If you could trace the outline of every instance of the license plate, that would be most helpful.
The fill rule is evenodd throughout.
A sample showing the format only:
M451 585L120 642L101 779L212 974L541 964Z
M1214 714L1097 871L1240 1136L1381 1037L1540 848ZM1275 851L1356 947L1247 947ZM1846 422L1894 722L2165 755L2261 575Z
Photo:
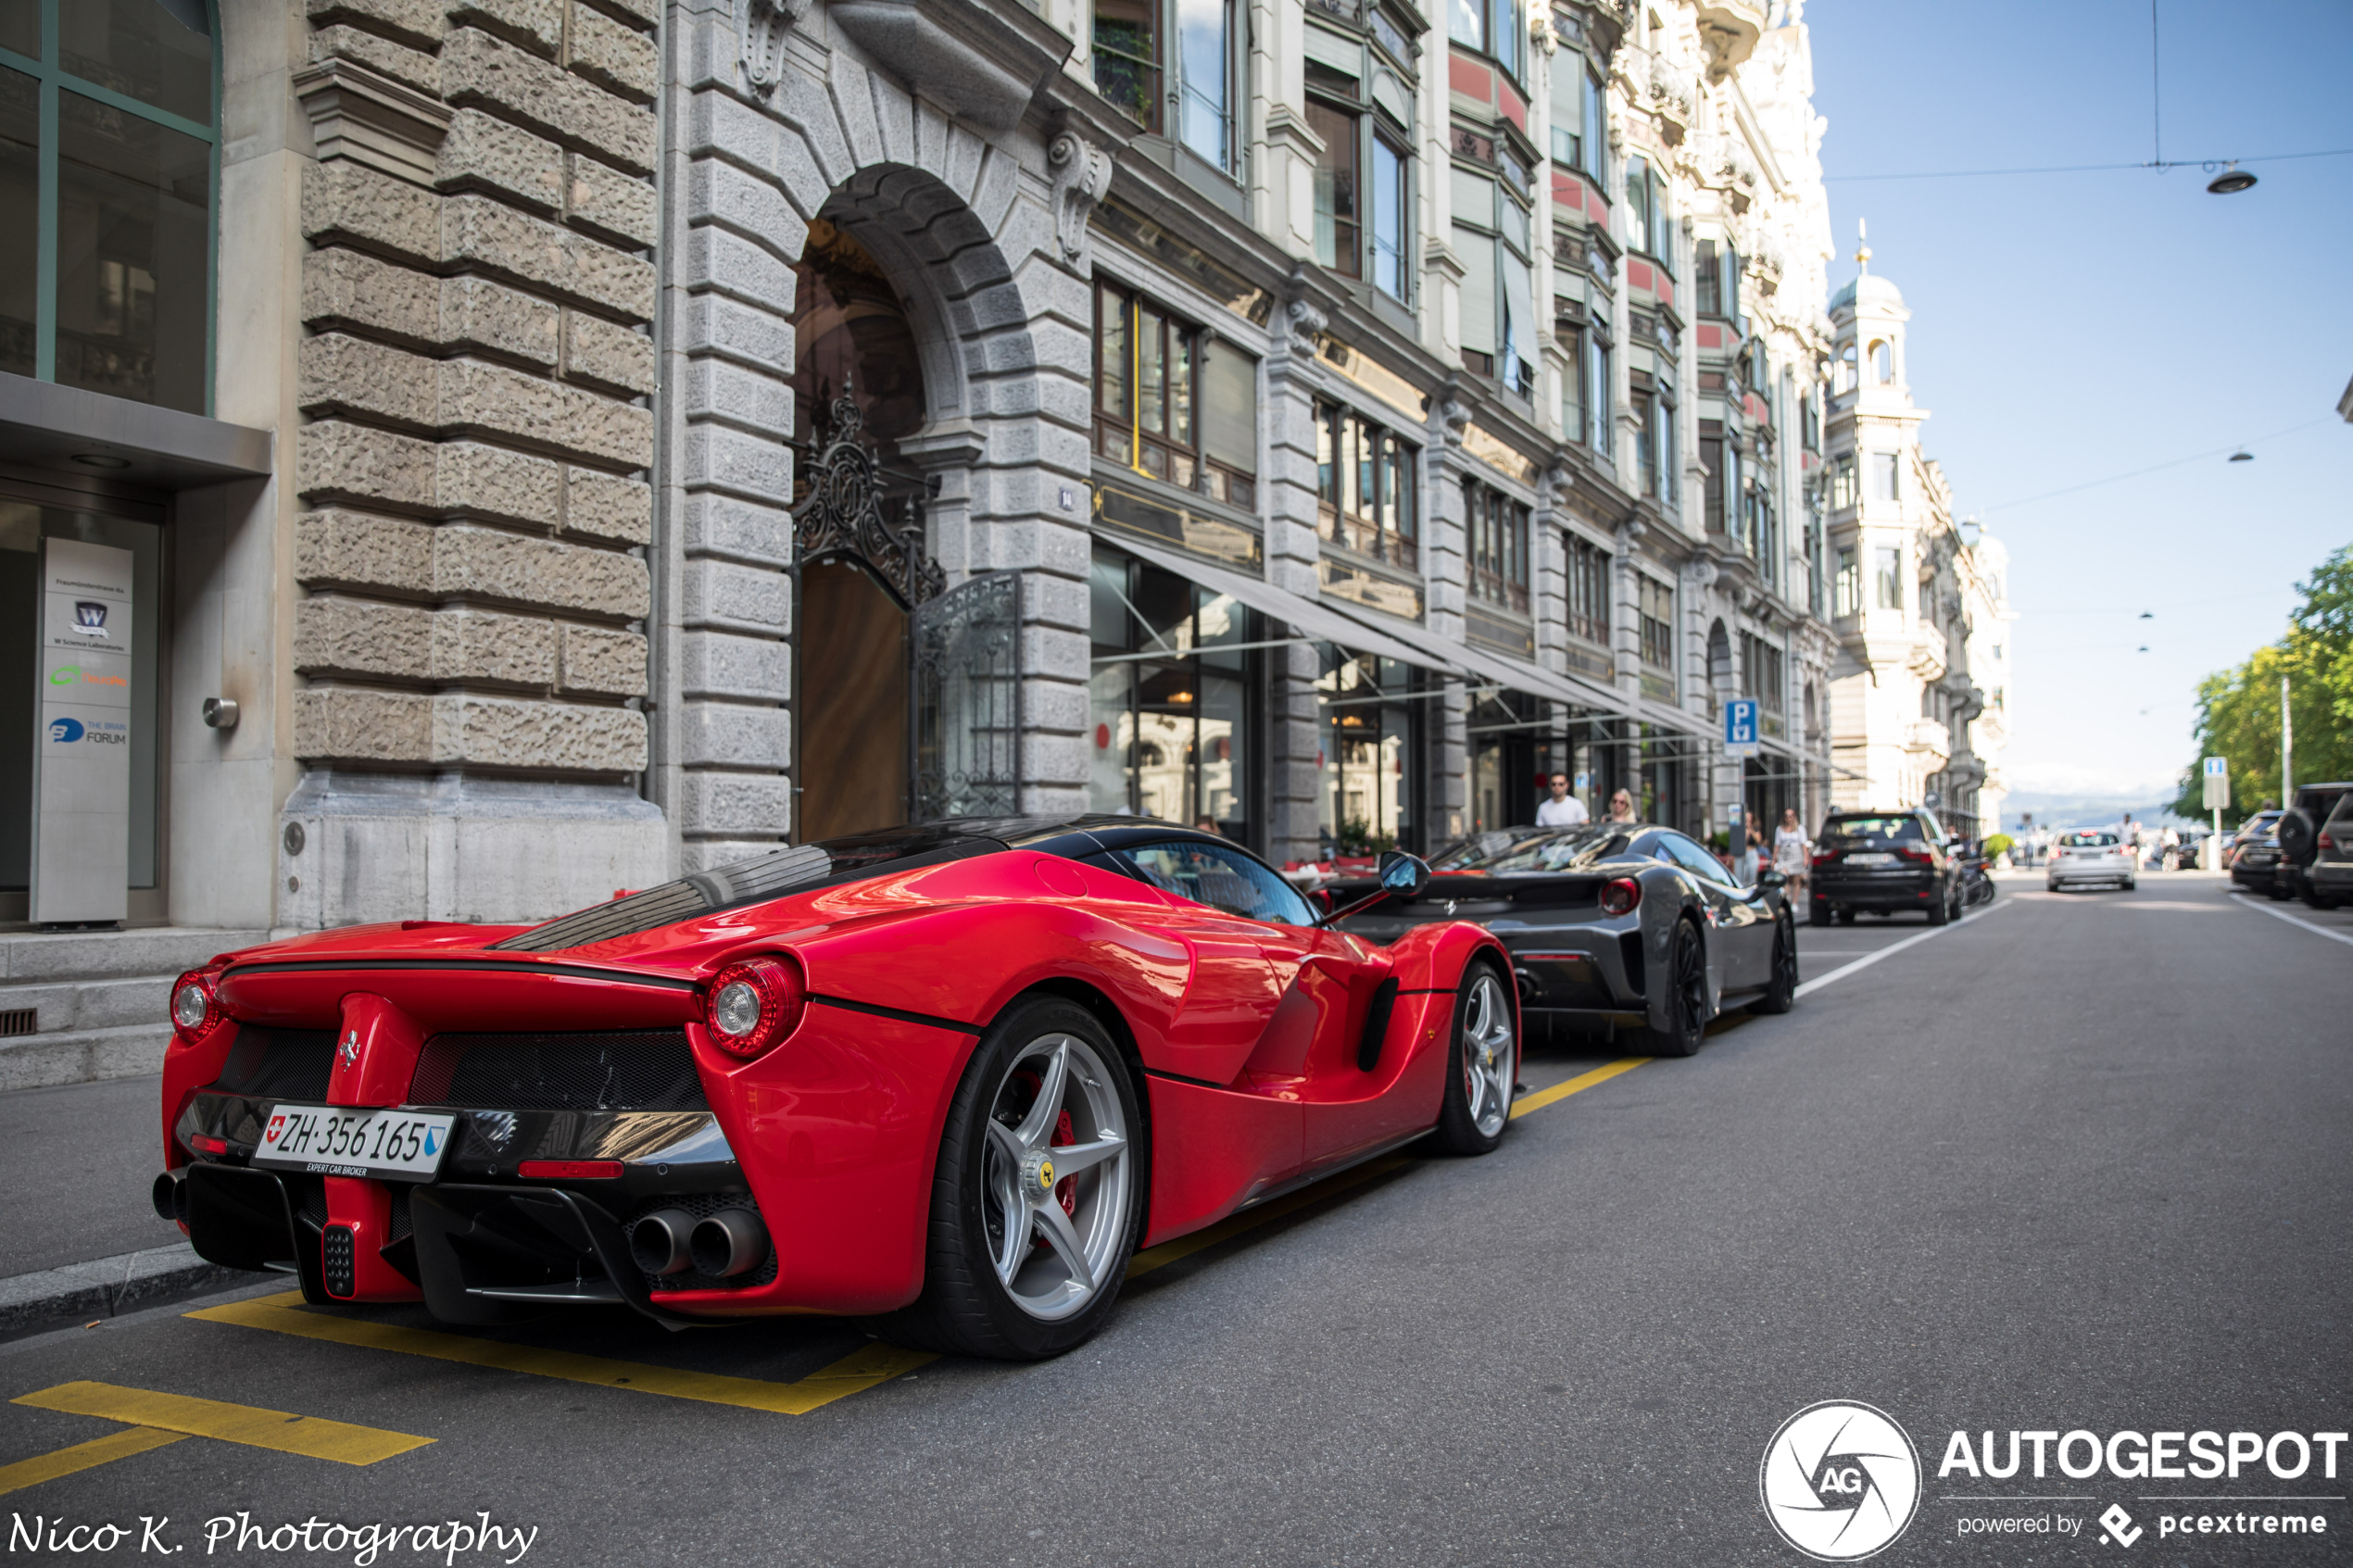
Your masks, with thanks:
M447 1151L455 1119L450 1113L423 1113L396 1110L279 1104L271 1110L252 1163L258 1166L346 1176L432 1179Z
M1893 864L1897 858L1892 853L1881 852L1854 852L1845 857L1845 863L1856 865L1879 865Z

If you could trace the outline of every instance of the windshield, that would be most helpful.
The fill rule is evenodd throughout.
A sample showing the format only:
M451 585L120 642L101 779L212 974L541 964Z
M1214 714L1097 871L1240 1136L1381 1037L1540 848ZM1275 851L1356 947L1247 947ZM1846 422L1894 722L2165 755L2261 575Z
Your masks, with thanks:
M1518 872L1554 872L1586 868L1602 859L1624 853L1629 841L1622 824L1588 824L1567 829L1509 829L1479 834L1440 851L1431 861L1433 872L1473 871L1492 873Z
M1918 818L1908 815L1835 817L1825 825L1823 839L1853 838L1877 842L1896 841L1920 841L1923 837Z

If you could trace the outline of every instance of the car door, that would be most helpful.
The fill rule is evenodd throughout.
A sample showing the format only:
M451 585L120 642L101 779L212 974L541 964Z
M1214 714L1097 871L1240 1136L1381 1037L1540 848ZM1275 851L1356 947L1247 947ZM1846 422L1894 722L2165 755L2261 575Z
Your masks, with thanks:
M1412 1112L1381 1089L1394 1082L1399 1062L1377 1060L1369 1073L1358 1065L1359 1036L1390 966L1386 952L1350 935L1320 928L1307 901L1270 869L1238 847L1184 838L1121 850L1139 871L1184 898L1235 918L1263 956L1280 997L1265 1027L1252 1043L1233 1086L1302 1108L1302 1161L1312 1168L1413 1129L1394 1123Z
M1739 886L1722 864L1702 846L1677 832L1666 831L1659 835L1662 847L1698 882L1707 904L1712 930L1708 956L1720 991L1764 985L1768 978L1773 925L1760 888Z

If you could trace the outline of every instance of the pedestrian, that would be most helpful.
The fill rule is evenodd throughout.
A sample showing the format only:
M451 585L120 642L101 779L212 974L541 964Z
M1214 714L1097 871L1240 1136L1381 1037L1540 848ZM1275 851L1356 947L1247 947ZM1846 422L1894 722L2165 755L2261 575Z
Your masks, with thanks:
M1556 771L1550 776L1550 797L1537 808L1535 822L1538 827L1573 826L1587 823L1590 815L1584 805L1569 793L1569 779L1566 773Z
M1812 846L1806 834L1794 809L1786 809L1772 840L1773 866L1785 879L1785 898L1793 905L1805 902Z
M1214 818L1205 813L1198 816L1193 825L1196 830L1210 834L1223 837L1222 831Z
M1608 821L1620 823L1630 823L1637 821L1632 797L1625 788L1619 788L1610 797Z
M2176 871L2182 868L2180 853L2181 840L2179 833L2169 823L2161 832L2160 838L2161 870Z

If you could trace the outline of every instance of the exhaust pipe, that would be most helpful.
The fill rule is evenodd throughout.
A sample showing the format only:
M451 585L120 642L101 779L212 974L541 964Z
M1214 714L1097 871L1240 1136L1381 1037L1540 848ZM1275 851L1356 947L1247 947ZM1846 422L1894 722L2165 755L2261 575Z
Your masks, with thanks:
M629 1242L633 1261L646 1273L666 1277L685 1272L693 1264L688 1239L696 1225L692 1216L679 1208L667 1208L642 1216L629 1229Z
M698 1273L720 1278L735 1278L753 1272L767 1260L771 1244L762 1221L753 1212L741 1209L727 1209L708 1217L694 1225L689 1242L692 1263Z
M168 1171L158 1174L151 1187L151 1201L157 1214L164 1221L184 1224L189 1218L188 1202L183 1173L178 1172Z

